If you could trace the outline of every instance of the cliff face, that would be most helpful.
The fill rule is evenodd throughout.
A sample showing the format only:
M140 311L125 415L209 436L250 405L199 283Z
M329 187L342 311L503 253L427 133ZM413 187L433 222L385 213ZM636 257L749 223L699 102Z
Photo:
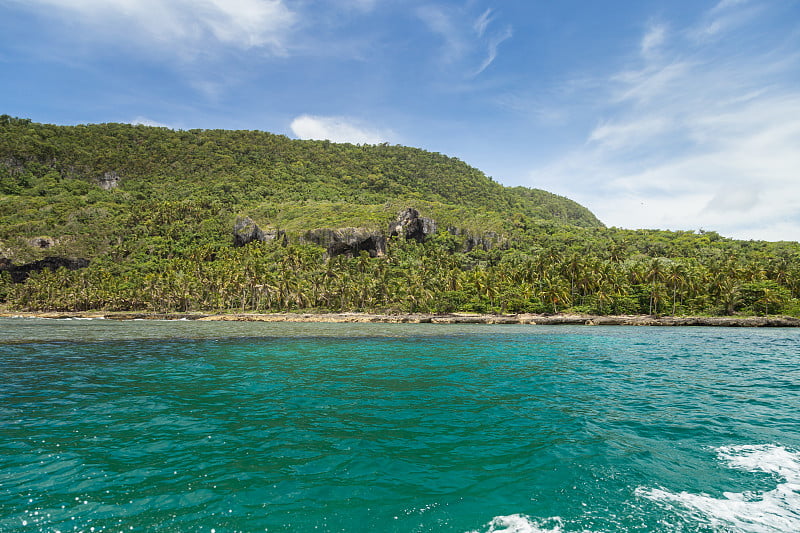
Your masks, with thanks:
M263 242L270 242L276 240L285 244L287 239L286 235L284 231L271 229L266 231L261 229L251 218L247 217L241 218L237 218L233 231L233 246L240 247L256 241Z
M301 237L300 242L306 242L316 244L324 247L329 257L341 255L352 256L358 256L362 251L366 252L372 257L380 257L386 254L386 238L382 233L364 228L350 228L326 228L309 230Z
M389 225L389 236L401 236L407 239L412 239L418 242L422 242L427 238L435 233L437 228L436 222L432 218L421 217L418 211L413 208L407 208L399 213L397 219Z
M328 257L343 255L351 257L359 255L362 251L368 253L370 257L382 257L386 254L387 239L398 238L422 243L437 232L437 223L433 218L423 217L415 208L406 208L397 215L396 219L389 223L387 231L383 232L363 227L321 228L306 231L297 239L297 243L311 243L324 247ZM269 242L277 240L285 245L291 241L283 231L275 230L264 232L250 217L238 218L233 229L233 244L236 248L254 242ZM507 245L507 240L493 231L477 234L450 227L447 231L461 241L460 250L468 252L478 247L486 251L495 247Z
M60 268L64 268L68 270L76 270L89 267L89 261L85 259L79 259L53 256L49 256L37 261L20 265L15 265L9 260L4 258L0 258L0 271L5 271L9 272L12 283L21 283L25 282L32 272L39 272L45 269L55 271Z

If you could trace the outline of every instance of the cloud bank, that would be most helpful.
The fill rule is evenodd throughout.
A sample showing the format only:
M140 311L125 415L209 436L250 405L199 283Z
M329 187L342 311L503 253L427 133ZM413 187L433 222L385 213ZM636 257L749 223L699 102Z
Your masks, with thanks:
M738 9L748 9L744 2L725 0L708 12L698 26L670 32L663 24L649 27L638 44L638 64L609 75L604 85L612 88L599 100L596 110L598 120L581 147L532 172L533 184L568 195L589 206L606 224L625 227L651 227L677 229L713 229L732 237L797 240L800 235L800 115L800 92L793 73L800 67L800 55L787 43L774 43L751 52L736 52L735 34L724 32L740 19ZM710 35L713 31L716 41L696 41L697 34Z
M365 144L377 144L390 141L391 133L372 128L352 119L341 117L302 115L293 120L290 127L295 136L301 139L328 140L333 142L342 143Z
M275 54L285 54L289 34L297 19L296 15L283 0L27 0L23 5L28 9L41 13L42 8L47 8L49 15L70 20L79 27L89 28L98 35L113 36L122 40L138 40L140 44L153 43L160 45L169 44L176 47L184 54L193 47L201 49L207 47L209 41L242 49L261 48ZM163 51L170 52L169 48L160 47Z

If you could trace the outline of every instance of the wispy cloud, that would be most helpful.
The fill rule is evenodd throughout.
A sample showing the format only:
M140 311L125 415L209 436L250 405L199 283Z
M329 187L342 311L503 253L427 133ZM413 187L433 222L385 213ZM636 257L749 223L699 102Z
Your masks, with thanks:
M747 0L721 0L701 18L697 24L688 29L688 36L697 41L704 41L713 39L737 27L747 24L757 13L762 7Z
M393 136L392 132L379 130L354 119L345 117L300 115L293 120L290 127L295 136L302 139L329 140L333 142L361 144L377 144L389 141Z
M597 105L598 122L586 135L586 142L566 155L533 171L533 185L546 187L584 202L607 224L628 227L658 227L676 229L712 229L741 238L797 239L800 234L800 111L800 89L793 80L800 65L798 56L775 53L774 44L743 54L735 42L726 42L727 35L719 34L714 44L695 41L690 34L673 49L672 45L656 55L651 52L666 39L663 27L649 27L639 44L640 66L608 75L610 89ZM748 8L743 1L726 0L704 15L703 23L712 24L721 17L733 16L732 10Z
M478 75L491 65L497 57L499 45L506 40L512 37L513 34L510 26L509 26L497 34L496 34L488 40L487 49L487 56L475 72L475 75Z
M417 15L429 29L443 40L439 57L444 64L461 66L472 63L473 67L467 67L466 72L468 76L477 76L487 69L497 58L499 46L513 35L512 25L506 25L498 29L494 29L496 17L494 10L488 7L477 16L467 8L444 7L437 5L423 5L416 10Z
M483 36L487 28L493 19L492 13L492 9L488 8L474 21L473 27L479 38Z
M426 24L430 31L441 37L443 43L440 53L441 59L446 63L451 63L462 58L466 51L468 46L468 41L457 21L457 16L453 13L441 7L433 5L426 5L417 9L417 16Z
M640 47L642 55L649 56L660 48L664 43L666 39L667 29L663 24L653 24L647 30L642 39Z
M177 52L185 54L193 48L200 50L206 49L213 43L245 49L259 48L274 54L286 54L288 36L297 19L296 14L281 0L31 0L23 4L27 9L68 21L72 27L83 27L85 39L87 31L106 39L112 37L117 42L136 42L140 45L157 45L162 53L170 54Z

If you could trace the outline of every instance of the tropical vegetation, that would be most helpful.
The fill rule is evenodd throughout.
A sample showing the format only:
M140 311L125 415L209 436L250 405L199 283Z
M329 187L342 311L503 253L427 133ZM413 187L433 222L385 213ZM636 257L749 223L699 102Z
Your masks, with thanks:
M318 311L534 313L653 314L685 315L780 314L800 316L800 245L795 242L744 241L725 238L712 231L679 232L606 228L585 208L568 199L535 189L504 187L456 158L402 146L336 144L323 141L302 141L258 131L190 130L186 131L122 124L55 126L0 115L0 259L7 266L0 274L0 302L8 308L22 310L275 311ZM438 231L421 242L390 237L384 256L334 255L301 237L309 229L355 227L383 231L405 207L413 207L438 223ZM34 272L22 283L13 283L7 267L31 262L51 256L88 258L88 268ZM232 227L239 216L249 216L262 227L284 231L289 239L232 247Z

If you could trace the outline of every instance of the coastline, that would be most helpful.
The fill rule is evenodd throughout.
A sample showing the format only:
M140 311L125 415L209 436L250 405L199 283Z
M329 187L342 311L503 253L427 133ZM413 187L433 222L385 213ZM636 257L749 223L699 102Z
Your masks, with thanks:
M180 313L87 311L83 312L21 312L0 310L0 318L94 319L127 320L145 319L160 320L235 321L270 322L366 323L421 323L444 324L516 324L539 325L669 326L765 327L800 327L800 318L780 316L764 317L705 317L701 316L685 317L638 315L610 315L606 316L571 314L546 315L538 314L519 314L493 315L462 313L442 314L380 314L351 312L337 313L218 313L186 312Z

